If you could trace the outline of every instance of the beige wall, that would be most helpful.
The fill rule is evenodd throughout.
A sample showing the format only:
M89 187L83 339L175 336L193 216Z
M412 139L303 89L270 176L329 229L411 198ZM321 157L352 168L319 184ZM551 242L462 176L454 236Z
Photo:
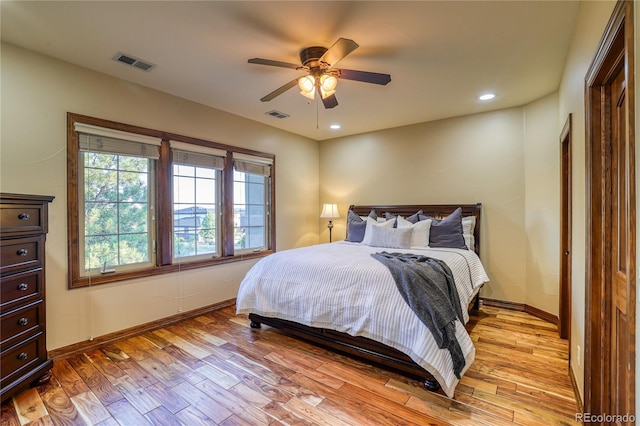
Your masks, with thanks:
M483 203L481 255L491 281L482 291L484 297L524 303L526 299L527 236L525 222L525 155L524 107L504 110L396 128L321 142L320 152L320 190L321 202L338 202L343 217L335 222L334 235L336 239L345 237L345 216L349 204L380 204ZM321 241L329 239L322 234Z
M584 375L584 367L583 363L585 328L584 318L585 314L585 254L586 250L585 239L585 210L586 206L585 195L585 128L584 81L588 69L595 55L596 50L615 5L615 1L606 1L581 2L573 38L568 54L559 91L559 107L558 134L570 113L572 116L572 204L573 208L572 229L572 308L571 331L571 365L579 390L583 393Z
M560 153L558 121L558 94L554 93L524 107L524 151L525 165L524 169L525 189L526 279L526 292L525 303L557 316L559 309L559 255L560 179L559 175Z
M318 146L317 142L201 105L3 44L1 52L1 79L0 190L4 192L43 194L56 196L50 208L50 230L47 240L47 326L48 346L50 350L118 330L236 297L238 284L253 261L242 262L101 286L91 289L67 290L66 191L66 112L73 112L263 151L276 154L277 248L282 249L318 243Z

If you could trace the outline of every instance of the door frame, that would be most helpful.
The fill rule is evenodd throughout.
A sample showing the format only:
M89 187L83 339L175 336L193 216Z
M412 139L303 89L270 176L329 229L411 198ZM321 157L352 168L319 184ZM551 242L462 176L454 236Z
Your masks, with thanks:
M634 50L633 1L618 1L600 43L594 59L587 73L585 82L586 167L586 259L585 322L584 411L592 413L625 414L610 412L611 400L611 356L609 351L611 332L611 275L612 269L608 255L611 251L612 238L611 230L611 130L610 126L612 107L607 100L613 73L624 66L627 91L627 136L630 142L628 164L630 172L630 183L629 190L631 201L628 207L632 225L629 230L630 252L628 279L630 283L627 311L629 319L629 359L635 360L635 318L636 306L635 299L636 277L635 179L634 98ZM630 384L627 396L631 413L635 413L635 361L628 366L628 379Z
M572 137L572 114L569 114L560 136L560 159L561 169L560 173L561 179L560 191L561 195L560 240L560 271L559 294L559 305L558 326L559 336L564 339L568 339L568 347L571 348L571 316L572 292L571 279L572 275L571 271L572 263L572 157L571 153Z

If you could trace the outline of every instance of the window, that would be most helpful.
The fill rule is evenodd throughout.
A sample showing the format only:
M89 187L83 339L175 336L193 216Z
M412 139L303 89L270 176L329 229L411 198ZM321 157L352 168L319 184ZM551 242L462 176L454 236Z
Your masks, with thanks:
M148 266L153 263L153 200L154 188L153 179L156 160L159 156L158 146L161 141L151 138L144 138L137 135L92 127L79 124L75 128L79 135L80 173L83 190L79 194L79 202L84 208L79 211L80 239L79 250L80 276L89 276L99 273L110 273L120 270Z
M273 179L274 159L271 155L164 132L68 113L68 164L69 287L74 288L176 271L266 255L273 251L274 186Z
M226 152L222 151L191 146L175 141L171 141L173 165L173 258L183 260L206 258L220 255L219 232L219 223L218 218L221 212L220 201L222 174Z
M267 161L261 161L255 158L250 158L249 161L241 159L234 159L234 248L238 251L250 251L257 252L267 248L268 234L268 216L269 206L267 201L269 197L269 186L271 166ZM243 155L239 158L248 158Z

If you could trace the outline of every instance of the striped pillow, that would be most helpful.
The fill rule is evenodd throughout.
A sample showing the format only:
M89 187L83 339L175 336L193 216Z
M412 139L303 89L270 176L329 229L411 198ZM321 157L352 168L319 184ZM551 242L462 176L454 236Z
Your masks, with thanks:
M373 226L371 229L371 240L369 245L373 247L381 247L405 249L411 247L411 240L413 229L411 228L396 228Z

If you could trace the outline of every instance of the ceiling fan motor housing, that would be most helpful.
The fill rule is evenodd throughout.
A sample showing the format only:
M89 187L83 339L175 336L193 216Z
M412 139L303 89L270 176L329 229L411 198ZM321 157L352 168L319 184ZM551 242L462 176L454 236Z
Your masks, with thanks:
M327 48L319 46L313 46L305 48L300 51L300 59L303 66L307 66L311 69L319 67L320 65L319 59L322 57L327 50ZM329 66L332 64L328 64Z

